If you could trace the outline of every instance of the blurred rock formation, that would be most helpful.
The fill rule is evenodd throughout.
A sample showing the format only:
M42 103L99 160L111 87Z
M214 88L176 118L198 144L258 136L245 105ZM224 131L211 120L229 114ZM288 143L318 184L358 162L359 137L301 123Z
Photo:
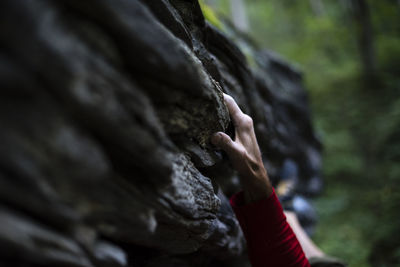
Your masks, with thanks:
M276 183L279 178L279 169L286 157L298 162L303 186L320 172L320 145L313 132L306 95L299 72L270 52L254 50L256 63L250 68L244 55L230 39L205 21L197 1L173 0L140 1L136 0L2 0L0 4L0 103L0 266L246 266L245 246L242 234L226 198L240 189L235 175L230 169L225 156L209 145L209 136L216 131L232 131L228 112L223 102L222 91L236 98L243 110L254 118L258 138L270 175Z

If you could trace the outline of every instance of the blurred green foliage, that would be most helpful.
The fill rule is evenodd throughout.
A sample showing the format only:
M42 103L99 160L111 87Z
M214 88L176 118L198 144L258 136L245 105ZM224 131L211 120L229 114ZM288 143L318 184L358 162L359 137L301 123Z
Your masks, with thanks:
M314 0L302 1L280 0L244 0L250 25L248 34L261 46L278 52L292 62L296 62L305 74L304 78L310 96L316 130L321 136L324 146L324 178L326 182L326 189L323 195L314 201L319 212L320 220L314 240L326 253L342 258L352 266L400 266L400 19L400 2L393 0L365 1L369 6L373 45L376 63L375 79L371 81L362 73L363 67L357 24L354 14L354 0ZM230 0L206 0L206 6L211 9L220 17L230 17Z
M204 16L206 20L219 29L223 30L223 25L220 21L213 9L208 5L204 3L204 0L199 0L199 3L202 10Z

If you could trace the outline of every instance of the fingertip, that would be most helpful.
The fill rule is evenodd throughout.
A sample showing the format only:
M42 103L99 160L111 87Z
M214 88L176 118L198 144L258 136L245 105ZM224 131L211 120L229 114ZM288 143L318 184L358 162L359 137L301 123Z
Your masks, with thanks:
M211 137L211 142L213 145L218 146L220 143L222 136L220 132L216 132L218 133L214 133Z
M232 96L229 95L225 93L223 93L224 99L226 101L230 101L232 99L233 100Z
M234 145L233 141L230 137L230 136L223 132L219 132L218 135L218 147L220 148L229 154L231 150L232 150Z

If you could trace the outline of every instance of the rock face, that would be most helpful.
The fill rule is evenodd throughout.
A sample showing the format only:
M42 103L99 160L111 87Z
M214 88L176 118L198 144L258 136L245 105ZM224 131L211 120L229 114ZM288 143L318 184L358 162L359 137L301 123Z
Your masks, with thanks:
M312 130L306 97L299 73L270 52L255 51L256 66L250 69L243 54L235 44L205 21L197 1L177 0L57 0L2 0L0 4L0 213L0 266L247 266L243 237L226 196L239 190L237 179L227 164L226 157L209 144L209 136L216 131L231 131L229 115L223 102L222 91L236 98L244 111L253 117L260 145L267 159L265 163L272 178L277 182L283 159L291 158L299 163L303 184L320 173L320 145Z

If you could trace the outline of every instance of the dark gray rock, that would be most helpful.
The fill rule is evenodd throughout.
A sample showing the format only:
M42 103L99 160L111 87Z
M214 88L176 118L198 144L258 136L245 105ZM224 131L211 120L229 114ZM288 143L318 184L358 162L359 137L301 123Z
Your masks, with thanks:
M209 138L216 131L231 131L228 112L223 102L223 91L232 94L244 110L254 118L261 147L269 159L265 162L272 178L278 179L277 173L285 158L290 157L298 163L303 181L320 174L320 145L312 130L307 101L299 73L283 61L269 52L259 51L254 53L258 66L250 69L242 52L229 38L205 22L197 1L170 0L144 1L112 0L58 0L4 0L0 4L0 147L0 263L5 266L246 266L245 246L242 234L224 193L229 195L240 189L237 177L229 168L226 157L209 145Z

